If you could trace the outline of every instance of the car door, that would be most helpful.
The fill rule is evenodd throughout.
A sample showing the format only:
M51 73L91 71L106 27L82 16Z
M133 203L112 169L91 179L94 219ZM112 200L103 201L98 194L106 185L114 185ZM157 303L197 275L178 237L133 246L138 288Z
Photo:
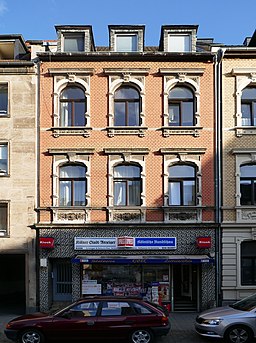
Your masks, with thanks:
M131 328L135 325L136 321L137 315L134 310L127 301L103 301L101 310L99 311L99 315L97 321L97 329L101 332L102 336L108 339L113 339L113 340L118 338L119 340L127 338L130 332L131 332Z
M75 305L71 307L66 311L60 313L53 317L53 321L51 331L48 336L52 339L57 340L67 340L70 342L77 339L88 340L97 339L101 337L97 329L97 314L99 302L87 301Z

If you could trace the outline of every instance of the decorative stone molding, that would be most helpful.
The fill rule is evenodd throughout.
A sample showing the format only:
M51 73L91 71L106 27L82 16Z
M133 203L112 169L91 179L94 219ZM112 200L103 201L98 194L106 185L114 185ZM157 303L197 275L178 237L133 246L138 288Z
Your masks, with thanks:
M113 137L117 135L135 135L139 137L144 137L145 135L145 133L148 128L146 127L134 127L128 126L130 127L107 127L108 136L112 138Z
M56 223L69 223L73 224L78 223L85 223L89 221L89 211L85 209L81 209L59 208L51 208L53 217L53 222Z
M90 135L92 128L86 127L87 128L65 127L54 127L50 130L52 130L53 136L54 138L58 138L60 136L82 136L86 138L90 137Z
M145 220L145 210L139 209L131 209L127 208L123 209L115 208L108 208L109 221L118 222L144 222Z
M200 135L200 131L204 128L202 127L197 127L194 126L190 127L162 127L162 133L163 137L169 137L172 135L191 135L195 137L199 137Z
M164 216L165 222L187 222L185 223L194 222L192 223L198 222L196 223L202 222L202 210L201 208L197 208L191 209L178 206L180 207L177 209L164 208Z

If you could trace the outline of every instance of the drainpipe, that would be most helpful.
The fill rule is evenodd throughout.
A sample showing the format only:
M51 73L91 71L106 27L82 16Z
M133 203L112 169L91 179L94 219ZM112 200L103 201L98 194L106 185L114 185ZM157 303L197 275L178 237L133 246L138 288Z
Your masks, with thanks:
M215 245L216 267L216 305L221 307L222 297L222 292L221 288L222 278L222 231L221 227L222 217L221 209L222 205L222 61L225 53L225 49L218 49L215 55L214 71L215 75L215 118L215 224L216 222L215 237L216 240Z
M36 197L35 201L36 215L36 225L39 221L39 213L37 209L39 205L40 193L40 73L41 63L39 59L35 58L33 61L35 65L37 78L36 85ZM35 253L36 263L36 306L38 311L40 307L40 291L39 293L40 285L40 275L39 277L40 270L40 266L39 243L39 230L35 224L36 234L36 245L35 243L36 249Z

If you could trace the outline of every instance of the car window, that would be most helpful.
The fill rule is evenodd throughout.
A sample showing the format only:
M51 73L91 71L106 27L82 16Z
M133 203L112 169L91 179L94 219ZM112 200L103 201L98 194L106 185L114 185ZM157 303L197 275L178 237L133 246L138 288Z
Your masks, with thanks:
M81 303L77 304L71 308L70 307L70 312L73 318L74 317L83 317L96 316L97 311L99 303L100 302L83 302L85 303Z
M231 307L235 309L237 309L243 311L250 311L256 307L256 294L254 294L250 296L238 301L231 305L228 305Z
M108 301L104 301L103 304L101 312L101 316L126 316L131 314L135 314L134 310L131 307L128 302L120 302Z
M134 303L133 305L136 312L136 313L141 314L149 314L153 313L153 311L147 307L142 305L138 303Z

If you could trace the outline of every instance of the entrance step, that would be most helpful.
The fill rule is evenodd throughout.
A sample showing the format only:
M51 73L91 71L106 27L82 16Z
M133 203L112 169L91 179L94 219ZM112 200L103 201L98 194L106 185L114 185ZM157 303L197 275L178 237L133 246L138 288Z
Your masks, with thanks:
M182 301L178 301L174 302L174 311L177 312L195 312L197 311L197 307L196 303L192 302Z

